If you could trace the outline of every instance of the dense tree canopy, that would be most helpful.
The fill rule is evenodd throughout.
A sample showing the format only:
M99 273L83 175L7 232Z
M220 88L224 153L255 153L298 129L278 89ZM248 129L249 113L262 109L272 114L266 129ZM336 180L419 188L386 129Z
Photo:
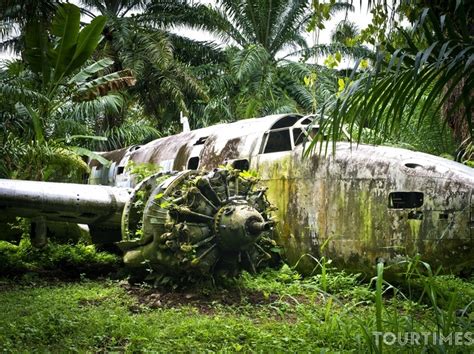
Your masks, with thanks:
M367 28L359 28L345 18L333 31L330 44L308 43L309 33L321 31L326 21L339 11L353 11L353 1L316 1L220 0L210 5L179 0L167 1L126 1L82 0L77 6L57 1L6 1L0 5L1 48L11 50L20 55L20 59L4 61L0 73L0 124L4 128L0 143L4 158L0 167L3 175L8 176L20 169L22 158L35 151L50 150L49 156L91 154L91 150L113 149L178 131L180 112L189 115L192 127L200 127L219 122L283 112L317 113L331 118L325 121L334 139L347 127L356 141L389 142L438 154L447 153L454 155L460 145L458 159L469 159L472 133L472 66L473 60L472 5L467 0L443 4L389 0L368 1L374 19ZM217 41L196 41L179 34L183 28L204 30L213 35ZM354 68L341 68L344 57L356 63ZM45 178L45 166L35 178Z

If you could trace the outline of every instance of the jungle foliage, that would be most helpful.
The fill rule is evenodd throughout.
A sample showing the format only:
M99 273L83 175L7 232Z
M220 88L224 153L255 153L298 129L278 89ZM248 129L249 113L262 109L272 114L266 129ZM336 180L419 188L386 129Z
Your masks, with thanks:
M0 148L3 157L0 163L0 176L7 177L78 181L87 170L79 156L94 156L91 151L114 149L179 131L179 112L189 115L192 127L202 127L220 122L284 112L316 113L331 117L326 122L333 138L339 137L343 127L351 132L355 141L392 144L437 154L448 154L461 160L470 159L472 92L472 4L462 0L451 6L418 2L378 0L368 2L374 21L366 28L360 29L346 19L333 31L331 43L309 45L309 34L317 35L334 13L354 11L352 1L314 1L220 0L211 5L181 1L119 1L83 0L77 6L59 1L6 1L0 5L1 48L13 51L20 58L3 61L0 71ZM216 41L196 41L177 33L182 28L205 30L212 34ZM344 60L354 61L356 66L340 69Z
M473 5L469 0L445 1L371 0L359 3L372 12L373 22L366 28L358 28L346 19L337 26L328 44L309 44L309 35L316 37L336 12L353 12L353 0L218 0L210 5L182 0L76 0L77 6L61 0L4 0L0 2L0 49L12 51L17 57L0 63L0 177L57 181L81 181L88 168L83 157L100 158L93 151L112 150L178 132L180 112L188 116L193 128L252 117L285 112L313 113L328 117L325 129L335 140L344 128L352 134L353 141L393 145L455 158L468 164L473 154L472 96L474 52ZM394 351L459 352L472 347L450 347L445 343L417 344L401 348L387 346L373 337L373 332L426 332L440 334L472 331L473 280L438 275L429 266L415 258L396 284L385 279L382 264L372 279L331 269L329 259L321 262L315 274L304 278L288 266L255 275L247 274L216 287L214 283L186 289L169 288L151 291L147 284L132 286L113 280L92 281L87 278L107 275L113 279L120 261L116 256L101 251L81 240L77 245L57 239L41 250L34 249L25 233L18 245L0 240L0 273L8 278L0 278L0 351L190 351L327 351ZM213 34L215 41L197 41L182 35L182 29L198 29ZM141 177L151 172L151 166L127 166Z
M474 59L473 5L470 1L442 2L426 3L393 0L391 4L394 10L391 14L387 6L388 1L371 1L373 8L373 22L359 37L373 46L375 50L371 58L372 66L365 68L361 67L362 61L358 60L341 93L323 107L322 112L326 113L332 118L326 122L333 137L337 136L344 126L348 126L350 131L360 140L363 136L363 129L371 129L378 137L389 138L410 129L418 130L429 125L440 127L449 134L460 151L468 149L474 133L472 122L473 63ZM409 21L410 27L402 26L402 21Z

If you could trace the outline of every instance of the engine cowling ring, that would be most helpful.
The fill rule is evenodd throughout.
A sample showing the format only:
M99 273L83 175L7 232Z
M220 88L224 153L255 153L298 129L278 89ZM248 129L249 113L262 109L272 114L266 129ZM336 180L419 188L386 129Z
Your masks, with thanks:
M158 184L149 194L143 213L141 236L140 240L136 240L136 247L128 248L124 258L126 265L139 268L145 264L152 269L166 274L195 273L202 275L217 273L234 274L243 269L253 271L276 257L270 250L276 245L272 238L272 227L274 223L270 216L271 207L265 196L265 190L257 187L258 180L252 176L233 169L217 169L211 172L185 171L175 174Z

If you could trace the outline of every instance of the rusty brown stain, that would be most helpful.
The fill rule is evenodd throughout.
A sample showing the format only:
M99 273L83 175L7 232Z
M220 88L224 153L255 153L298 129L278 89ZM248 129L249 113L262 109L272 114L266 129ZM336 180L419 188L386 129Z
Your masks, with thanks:
M222 150L218 152L215 148L215 142L218 138L215 134L214 136L209 137L205 144L204 148L201 154L201 163L200 168L205 169L211 169L223 164L225 160L230 159L235 159L239 157L239 146L241 141L241 137L228 140Z
M148 144L144 147L131 153L130 159L141 164L142 162L159 164L164 161L167 160L175 159L179 151L194 141L194 134L192 133L184 133L174 136L158 139Z
M180 147L175 157L173 168L173 169L178 171L187 168L187 162L190 156L190 152L191 148L186 144L185 144Z

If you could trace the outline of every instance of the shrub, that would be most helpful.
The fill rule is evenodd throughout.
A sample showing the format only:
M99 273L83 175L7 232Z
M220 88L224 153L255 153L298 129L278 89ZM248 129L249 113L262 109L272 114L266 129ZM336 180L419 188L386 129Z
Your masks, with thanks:
M116 269L120 262L120 258L114 255L104 252L98 252L94 245L85 245L80 243L75 245L67 245L50 242L43 248L39 249L32 247L29 239L23 238L18 246L5 241L0 241L0 273L3 275L13 275L28 272L34 272L51 271L76 276L84 273L89 276L98 275L108 273Z

